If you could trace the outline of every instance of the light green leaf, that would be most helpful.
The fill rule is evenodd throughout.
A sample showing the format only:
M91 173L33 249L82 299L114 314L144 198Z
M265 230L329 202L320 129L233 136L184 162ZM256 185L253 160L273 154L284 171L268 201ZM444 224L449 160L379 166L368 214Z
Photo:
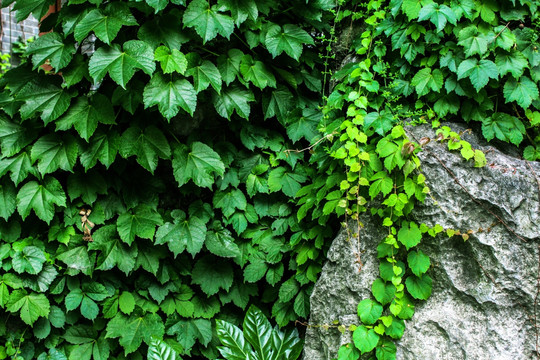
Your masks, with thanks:
M156 338L152 338L148 348L147 359L150 360L176 360L180 359L180 353L183 353L183 347L176 342L177 346L172 346L167 342Z
M240 71L240 64L244 54L243 52L237 49L231 49L227 51L227 55L220 55L217 60L217 66L221 74L222 80L228 85L235 80L237 75Z
M157 105L161 114L168 120L177 115L181 107L192 116L197 106L197 94L192 84L188 81L184 79L177 79L172 76L164 75L156 73L145 87L143 97L145 108Z
M401 228L398 233L398 239L402 244L406 246L407 250L417 245L421 240L422 234L416 223L412 222L408 222L404 221Z
M66 207L66 196L59 182L54 178L46 176L41 184L35 181L31 181L25 184L19 191L17 195L17 209L23 220L29 215L32 208L40 219L48 223L53 219L55 211L55 205L62 207Z
M314 42L311 36L304 30L297 26L291 24L287 24L282 27L275 25L270 26L266 34L265 43L267 49L274 58L284 52L291 57L298 61L302 53L303 44L309 44L313 46Z
M224 358L228 360L240 360L251 359L253 351L249 343L245 339L242 331L238 327L223 320L219 319L216 322L216 328L217 334L223 346L219 346L217 349Z
M136 126L130 126L122 135L119 144L119 151L122 157L126 158L135 155L139 164L153 174L158 164L158 158L169 159L171 155L171 151L167 140L161 131L157 128L152 126L142 129Z
M372 351L377 345L379 341L379 335L375 333L374 329L369 329L362 325L361 325L355 329L352 336L355 346L360 350L362 354Z
M225 171L225 167L218 153L204 143L198 142L194 142L190 147L180 144L174 151L172 165L175 179L181 187L191 179L197 186L210 188L214 183L214 174L223 176Z
M479 61L475 58L467 59L460 64L457 70L458 80L465 78L469 78L477 92L488 84L490 78L494 79L498 79L499 73L497 66L492 61L488 60L481 60Z
M165 46L160 46L155 50L154 54L155 60L160 62L163 73L168 74L173 72L177 72L183 75L186 70L188 63L185 55L178 50L173 48L172 50Z
M210 6L206 0L193 0L189 5L184 13L183 20L184 26L194 28L198 35L202 38L204 43L215 38L219 34L228 39L234 30L234 23L231 17L218 12L218 6L214 5Z
M364 118L364 125L366 129L372 128L375 132L382 136L384 136L387 132L391 130L395 121L393 114L385 109L380 112L371 112L367 114Z
M213 100L215 108L219 115L230 120L234 110L241 117L245 119L249 119L250 109L249 101L250 102L256 101L252 92L246 89L241 88L237 86L231 86L222 92L221 95L215 94Z
M50 65L57 71L69 64L76 50L74 45L61 37L61 35L56 32L50 32L39 37L29 45L26 54L28 55L32 55L32 62L34 66L34 70L39 66L43 64L48 60Z
M363 299L358 305L358 315L363 323L367 325L373 325L379 318L382 314L383 308L379 303L374 301L370 299Z
M135 300L132 294L129 292L123 291L119 298L119 308L123 313L128 315L132 313L135 307Z
M393 341L388 340L384 338L383 338L380 345L376 347L376 356L377 360L396 360L396 346Z
M124 88L126 88L126 84L133 76L137 69L140 69L147 74L151 76L155 69L155 65L152 48L143 41L133 40L123 43L123 51L121 51L119 46L115 44L111 47L100 47L92 56L89 62L89 74L96 82L100 82L105 76L108 73L112 80Z

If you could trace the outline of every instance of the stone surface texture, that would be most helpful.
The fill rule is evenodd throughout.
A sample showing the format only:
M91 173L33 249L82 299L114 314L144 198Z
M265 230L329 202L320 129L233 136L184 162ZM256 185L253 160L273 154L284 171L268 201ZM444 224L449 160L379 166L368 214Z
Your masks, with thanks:
M537 334L535 330L535 318L540 324L540 313L535 313L539 264L540 226L540 197L539 190L540 164L528 162L502 153L467 131L462 137L475 148L485 151L488 165L482 168L474 168L472 161L466 161L456 152L449 152L446 145L432 140L419 155L427 184L431 191L424 204L417 205L412 216L415 221L462 231L474 230L467 242L458 236L439 235L435 238L426 235L418 247L430 256L432 265L428 273L433 279L432 296L426 301L417 302L414 317L407 322L404 336L397 344L397 360L522 360L537 359ZM327 261L311 298L311 316L304 351L304 360L329 360L335 358L340 345L350 341L350 333L341 334L336 328L326 328L324 324L331 324L336 320L345 325L358 324L357 304L370 295L371 284L378 274L378 262L375 249L379 241L385 237L384 230L374 218L362 216L364 226L358 233L353 222L337 236L330 248ZM435 138L435 132L426 125L408 128L408 134L418 139L425 136ZM441 162L451 170L460 183L478 202L473 201L466 191L457 184ZM450 124L451 129L458 132L467 129L461 125ZM514 233L508 230L493 214L502 219Z

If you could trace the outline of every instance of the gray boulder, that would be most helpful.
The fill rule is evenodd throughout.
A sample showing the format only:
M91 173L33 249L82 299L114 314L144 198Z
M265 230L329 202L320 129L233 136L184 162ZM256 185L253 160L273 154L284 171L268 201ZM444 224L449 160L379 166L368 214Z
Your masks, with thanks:
M404 336L397 344L397 360L521 360L537 358L538 338L536 322L540 322L538 291L540 231L540 164L529 162L504 154L471 134L461 136L475 148L485 151L488 165L482 168L474 168L472 161L467 162L456 152L448 151L446 145L432 140L419 155L431 194L422 205L417 205L412 216L416 222L464 231L474 230L467 242L457 235L451 238L445 235L423 238L420 248L431 257L432 268L427 272L433 279L433 293L427 301L417 302L414 317L407 322ZM328 253L328 258L311 298L311 316L304 349L304 360L327 360L334 359L341 344L350 342L350 332L341 333L333 324L337 322L345 325L358 324L357 305L361 300L370 296L371 284L378 274L377 243L386 236L377 219L362 215L363 226L358 233L355 223L350 223L348 230L343 229L333 242ZM408 133L418 139L424 136L435 137L435 132L425 125L407 129ZM460 125L450 124L454 131L466 130ZM443 164L452 172L463 188L453 178Z

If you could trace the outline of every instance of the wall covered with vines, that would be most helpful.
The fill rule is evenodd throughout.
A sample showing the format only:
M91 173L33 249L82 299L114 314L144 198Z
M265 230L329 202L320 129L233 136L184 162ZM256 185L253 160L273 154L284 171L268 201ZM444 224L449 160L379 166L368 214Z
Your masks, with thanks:
M346 1L162 0L128 1L72 0L42 22L42 31L51 31L30 44L26 63L6 73L0 83L0 305L2 309L0 358L141 359L164 342L183 358L217 358L216 319L239 323L252 303L282 326L309 316L309 296L324 261L324 253L341 220L365 211L381 218L389 233L378 248L381 259L381 277L373 285L373 298L361 302L361 324L354 332L355 345L342 349L340 359L352 359L372 351L379 360L396 357L392 339L402 336L404 320L412 316L413 299L427 299L430 293L429 258L417 247L423 235L442 231L421 226L407 218L416 202L428 194L415 154L421 146L410 141L403 130L404 120L438 123L449 118L467 121L487 138L519 146L527 160L539 159L539 68L537 6L531 1ZM14 0L18 19L45 16L53 0ZM442 127L441 138L455 138L447 144L480 167L485 160L482 154Z

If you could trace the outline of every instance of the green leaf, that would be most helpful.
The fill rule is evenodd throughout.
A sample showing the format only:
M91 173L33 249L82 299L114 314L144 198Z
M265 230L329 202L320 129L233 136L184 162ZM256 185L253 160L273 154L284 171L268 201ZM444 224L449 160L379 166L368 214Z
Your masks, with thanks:
M153 174L158 164L158 158L165 159L169 159L171 155L171 151L167 139L159 129L153 126L146 127L144 130L136 126L131 126L122 134L119 145L119 153L125 158L135 155L137 158L137 162L144 168Z
M41 184L35 181L31 181L25 184L19 191L17 195L17 209L23 220L29 215L32 208L40 219L48 223L53 219L55 211L55 205L62 207L66 207L66 196L59 182L54 178L46 176Z
M200 252L205 241L207 228L205 222L195 216L191 216L188 220L184 217L178 219L173 223L169 222L159 227L156 234L156 244L163 244L167 243L170 250L176 256L186 250L194 257L198 253Z
M0 184L0 216L6 220L13 214L16 208L16 188L11 182L7 181L2 181Z
M91 138L88 146L81 152L80 159L82 166L87 170L95 166L98 160L107 168L113 163L116 157L118 150L120 139L120 135L114 130L104 132L98 130Z
M504 96L507 102L516 101L518 105L525 109L529 107L533 101L539 99L539 93L537 85L526 76L522 76L519 80L512 78L508 79L504 86L503 91Z
M429 269L430 265L430 257L426 255L420 250L417 251L411 251L408 255L407 260L409 267L414 274L419 277Z
M33 142L37 134L36 130L26 126L0 118L0 146L2 157L9 157L17 154L27 145Z
M131 211L122 214L118 217L117 224L118 232L121 239L130 246L136 237L151 239L154 237L156 226L163 225L163 220L157 211L148 205L144 204L141 204Z
M304 30L297 26L291 24L287 24L283 26L283 28L278 25L272 25L268 30L266 34L265 41L266 48L274 58L284 52L288 55L298 61L302 53L302 49L304 44L314 45L314 42L311 36Z
M197 106L197 94L192 84L188 81L184 79L176 79L171 76L163 75L157 72L146 86L144 90L143 98L145 109L158 104L158 109L163 116L169 120L178 114L180 107L192 116Z
M101 251L98 255L96 263L96 269L105 271L111 269L115 266L127 275L132 271L135 265L135 259L138 253L136 248L130 248L119 239L115 225L107 225L96 230L92 235L94 241L88 244L88 250L97 250Z
M79 96L76 101L62 117L56 121L56 130L67 130L74 126L80 136L88 142L90 137L93 135L99 123L108 124L115 124L115 114L111 102L104 96L100 94L95 94L90 98Z
M164 334L164 325L159 315L154 313L144 315L132 314L129 318L126 316L119 313L107 323L106 334L106 338L119 338L119 343L124 349L125 356L126 355L135 351L140 347L143 340L146 344L150 344L153 337L162 338Z
M257 21L259 11L255 0L218 0L218 5L224 7L231 12L233 18L237 27L242 23L249 18L254 21Z
M379 341L379 335L375 333L374 329L369 329L362 325L359 325L354 331L352 336L355 346L360 350L362 354L372 351L377 345Z
M123 313L128 315L132 313L135 307L135 300L132 294L129 292L123 291L119 298L119 308Z
M396 360L396 345L392 341L382 338L381 343L376 349L376 354L377 360Z
M76 50L73 44L64 40L58 32L51 32L38 37L36 40L29 44L26 54L28 55L32 55L32 62L34 66L34 70L41 65L48 61L51 66L57 71L69 64Z
M38 176L37 170L32 164L30 156L27 152L24 152L13 158L8 158L0 159L0 175L6 174L9 170L11 180L17 185L23 181L27 179L28 175L30 174L36 177Z
M516 37L514 33L505 25L501 25L493 28L493 32L498 35L495 41L496 46L508 51L516 44Z
M12 265L14 270L18 273L24 273L24 272L35 275L39 273L43 269L43 265L46 260L45 254L42 250L35 246L25 246L23 250L16 252L12 259Z
M408 222L404 221L401 228L398 233L398 239L402 244L406 246L407 250L419 244L422 238L422 234L416 223L412 222Z
M225 171L225 167L219 155L214 150L204 143L198 142L193 142L190 147L180 144L174 151L172 165L175 179L180 187L185 184L191 179L197 186L210 188L214 183L214 174L223 176Z
M245 81L253 83L256 86L261 89L263 89L268 86L272 87L276 87L276 80L273 74L268 70L263 62L259 61L254 61L250 55L245 55L242 60L240 67L240 71Z
M379 303L374 301L370 299L363 299L358 305L358 315L363 323L367 325L373 325L379 318L382 314L383 308Z
M160 62L163 73L167 74L175 72L182 74L187 70L188 62L185 55L178 50L173 48L172 50L165 46L160 46L155 50L154 54L155 60Z
M433 73L431 68L423 68L416 73L411 82L411 85L415 87L418 96L422 96L428 94L430 90L437 92L441 92L440 91L443 85L443 76L442 72L438 69L433 70Z
M175 334L179 342L183 347L185 351L190 351L197 339L203 346L207 346L212 339L212 325L211 321L204 319L196 319L184 320L182 319L175 322L172 326L168 327L167 334L171 335Z
M195 264L192 271L192 284L199 284L203 292L208 296L216 294L221 288L228 292L232 285L234 276L232 267L229 262L223 261L211 255L206 255L198 260Z
M67 265L66 270L66 274L71 275L76 275L81 272L87 275L92 275L94 263L94 258L90 252L89 254L88 248L85 241L83 240L81 234L77 237L72 237L68 245L66 246L62 246L57 252L56 259L62 261Z
M74 34L76 42L80 42L87 37L90 32L93 31L97 38L110 45L110 44L116 37L122 26L133 26L137 25L137 21L131 13L128 7L125 3L116 3L108 3L103 9L96 9L92 10L83 18L76 25Z
M204 43L215 38L219 34L228 39L234 30L234 24L233 19L229 16L219 13L218 6L214 5L210 6L206 0L193 0L189 5L184 13L183 20L184 26L194 28L198 35L202 37Z
M233 189L227 192L222 191L216 192L213 199L213 203L214 207L222 209L223 213L227 218L231 216L236 210L245 210L247 205L246 197L241 190L237 189Z
M135 40L131 40L123 43L123 51L121 51L119 46L115 44L111 47L107 46L98 48L89 61L89 74L96 82L100 82L105 76L108 73L112 80L124 88L126 88L126 84L133 76L137 69L140 69L147 74L151 76L155 69L155 64L152 50L149 45L142 41Z
M458 45L462 45L465 50L465 55L470 58L472 55L477 54L481 56L487 52L488 44L489 44L487 36L481 33L475 25L471 25L464 28L459 32L458 37Z
M403 335L405 328L405 324L403 320L397 318L393 318L391 325L386 328L384 333L394 339L400 339Z
M190 40L189 36L181 30L179 24L182 24L182 16L179 11L173 10L164 15L160 16L158 15L150 17L148 22L144 23L138 32L138 38L151 45L152 48L156 48L162 44L166 46L170 49L180 49L181 45Z
M215 94L213 100L215 108L219 115L230 120L234 110L241 117L249 120L250 108L249 102L255 101L255 97L251 91L235 86L231 86L222 92L221 95Z
M487 118L482 121L482 133L488 142L495 137L503 141L510 142L516 145L520 144L526 131L523 123L515 117L505 113L494 113L492 116Z
M250 359L253 355L253 351L249 343L246 341L242 332L238 327L223 320L217 318L216 323L216 329L219 340L220 339L222 346L217 347L218 350L223 357L228 360L239 360Z
M418 21L429 20L437 27L438 32L442 31L448 22L454 25L458 24L457 23L457 19L455 14L451 8L447 6L434 3L430 3L425 6L419 11L418 16Z
M372 292L376 300L383 305L390 303L393 299L395 295L396 291L396 287L392 283L388 283L379 278L377 278L372 285Z
M13 313L16 312L20 312L20 316L23 322L31 326L40 317L47 317L50 310L50 303L44 294L40 294L32 293L28 294L23 290L15 290L11 295L7 306L7 310Z
M284 167L278 167L270 172L268 179L269 188L271 192L275 192L280 190L286 195L292 198L296 197L296 194L301 187L301 183L303 183L308 179L303 175L298 173L286 171L288 170Z
M482 60L478 61L475 57L470 59L467 59L460 64L457 70L458 80L465 78L469 78L477 92L488 84L490 78L494 79L498 79L499 72L496 65L492 61L488 60Z
M385 109L381 112L371 112L367 114L364 118L364 125L366 129L372 128L375 132L382 136L392 129L394 121L394 117L393 114Z
M415 299L424 300L428 299L431 294L432 288L432 280L429 276L424 274L420 277L414 275L408 276L405 283L407 290Z
M183 347L177 343L177 346L172 346L167 342L156 338L152 338L148 348L147 359L150 360L175 360L180 359L180 355L183 351Z
M20 1L16 1L12 9L17 11L16 16L16 21L19 22L25 20L31 13L36 19L40 19L49 11L49 7L54 4L54 0L24 0Z
M41 117L45 124L47 124L52 121L63 115L68 108L72 97L75 96L73 92L59 87L51 83L42 83L38 85L35 83L30 83L29 85L24 87L18 94L17 99L25 102L23 106L20 109L20 115L23 120L34 116L37 112L41 112Z
M259 309L252 305L248 310L244 319L243 326L245 339L250 343L260 359L269 359L269 355L276 350L273 345L272 340L272 327L269 321Z
M495 61L497 67L499 71L501 77L510 72L515 79L519 79L523 73L524 69L528 67L528 63L527 58L522 54L524 53L514 50L509 53L502 52L497 54Z
M195 90L198 93L206 89L211 85L214 90L220 95L222 82L221 75L217 67L211 62L205 59L199 66L195 66L191 68L186 72L186 76L192 76Z
M221 74L222 80L228 85L235 80L240 71L240 64L244 54L243 52L237 49L231 49L227 51L227 55L220 55L217 60L217 65L219 70Z
M227 229L223 228L219 222L214 222L212 229L207 232L205 241L205 245L208 250L212 253L220 257L233 258L240 256L241 252L237 244L235 244L235 240Z
M32 162L38 161L37 168L42 175L55 172L58 169L60 169L71 172L76 162L79 149L75 138L68 134L62 137L55 134L50 134L42 137L35 142L31 151L31 156Z

